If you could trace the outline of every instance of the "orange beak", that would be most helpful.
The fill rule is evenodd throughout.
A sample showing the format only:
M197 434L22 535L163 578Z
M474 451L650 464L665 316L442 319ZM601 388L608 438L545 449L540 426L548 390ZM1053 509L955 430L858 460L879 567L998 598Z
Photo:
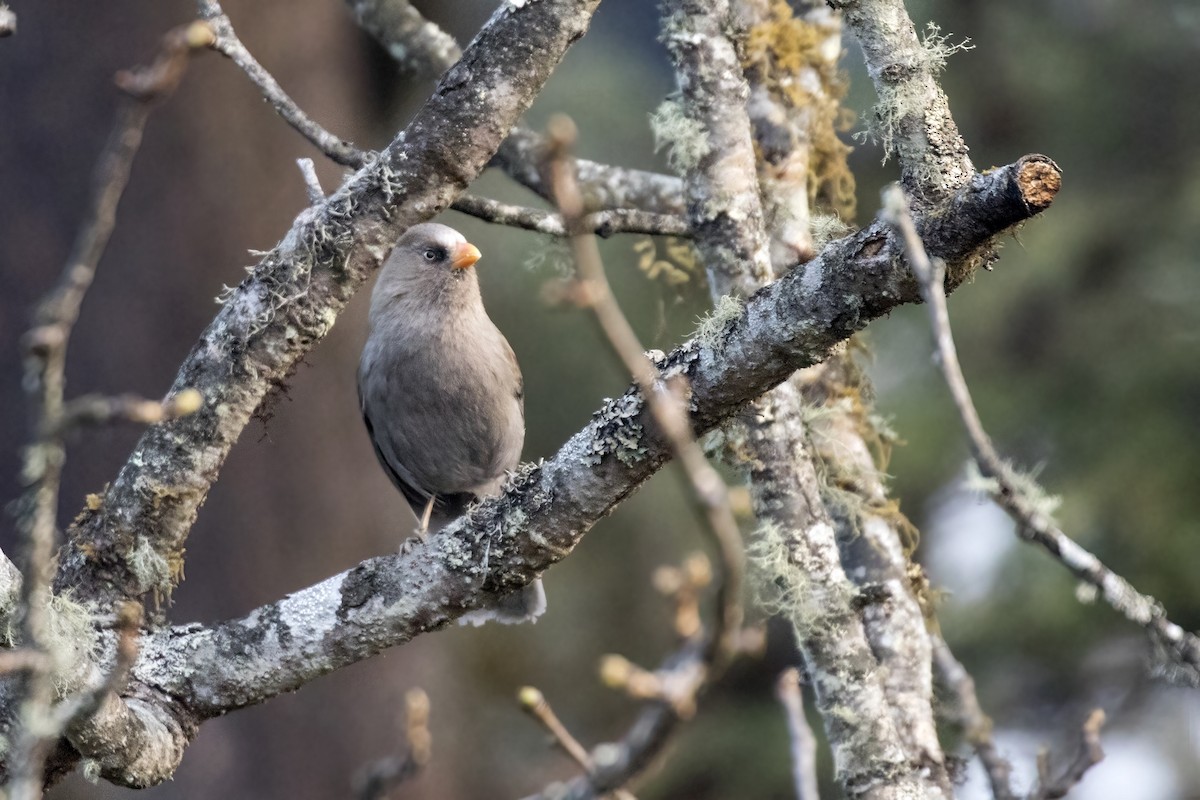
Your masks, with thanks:
M451 262L451 266L456 269L464 269L473 266L481 257L481 253L474 245L464 242L455 248Z

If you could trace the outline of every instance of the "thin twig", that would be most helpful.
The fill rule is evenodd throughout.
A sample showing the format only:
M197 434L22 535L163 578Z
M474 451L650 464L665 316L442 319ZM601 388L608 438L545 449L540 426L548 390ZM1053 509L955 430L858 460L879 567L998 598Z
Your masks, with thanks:
M309 118L283 90L275 79L254 57L239 39L230 21L217 0L198 0L197 4L200 16L212 27L215 37L211 47L229 58L250 78L277 113L312 144L338 164L357 168L366 163L369 156L349 142L337 137Z
M560 237L569 236L568 229L561 215L545 210L501 203L493 199L464 195L451 206L453 210L470 215L490 223L520 228ZM690 237L690 230L683 219L674 215L622 208L599 211L587 214L580 223L581 229L603 237L624 233L674 236L683 238Z
M49 658L45 653L35 650L22 648L20 649L0 651L0 677L12 672L40 670L47 670L51 666Z
M703 509L719 560L716 597L718 609L710 634L690 638L657 675L671 701L652 702L615 751L607 749L605 759L595 759L611 766L601 775L599 769L576 785L575 797L610 792L628 782L660 752L683 713L694 708L694 697L721 671L736 652L742 619L741 594L743 572L741 536L729 502L727 489L695 439L686 407L687 386L662 376L646 354L610 290L594 236L583 227L584 207L570 153L576 137L575 125L566 117L555 117L549 127L548 173L555 200L569 231L583 297L612 346L630 372L659 429L688 477L695 497Z
M56 515L62 468L65 457L62 434L72 420L73 406L64 402L66 348L81 305L115 225L117 208L129 177L153 103L172 93L182 76L190 52L211 42L211 30L199 22L173 29L164 36L156 60L147 67L117 73L116 83L127 95L93 175L94 189L89 209L57 286L40 303L34 315L34 327L24 336L27 389L37 425L35 443L27 449L24 476L31 484L29 508L22 522L27 548L27 562L23 576L22 603L25 612L22 632L25 648L48 655L52 663L57 656L48 646L47 621L51 564L57 529ZM44 761L55 726L47 721L54 693L53 673L76 665L50 663L48 669L31 669L26 683L22 730L11 761L13 778L8 794L13 800L40 797Z
M187 389L161 401L152 400L131 394L114 396L94 395L85 395L66 402L56 428L48 432L56 437L76 427L103 425L122 420L143 424L155 424L179 418L196 412L203 403L203 396L195 389Z
M1081 727L1080 738L1075 756L1059 772L1057 776L1050 775L1052 770L1049 753L1044 751L1039 755L1038 766L1039 779L1036 787L1029 795L1027 800L1056 800L1063 797L1080 782L1088 770L1104 759L1104 753L1100 743L1100 731L1106 720L1105 713L1100 709L1094 709Z
M609 287L595 237L580 228L583 218L583 206L568 151L575 139L575 124L562 115L553 119L549 132L552 147L549 164L556 201L572 233L571 243L584 294L610 344L631 374L661 431L688 477L695 497L704 510L719 558L721 568L716 581L720 621L710 646L713 650L714 665L723 665L736 650L736 640L741 624L742 549L740 532L730 504L726 485L709 461L694 436L684 399L688 389L664 381L653 362L647 357L636 334L618 305Z
M432 759L432 738L428 727L430 704L427 694L421 688L414 688L405 693L404 738L406 745L403 755L380 759L365 767L355 779L355 792L359 800L382 800L401 784L415 776Z
M776 695L784 709L791 745L793 777L797 800L819 800L819 794L816 770L816 739L808 724L804 709L799 670L793 667L781 672L776 685Z
M1011 784L1012 766L999 752L992 735L993 722L983 710L977 695L973 678L963 665L956 658L943 638L939 635L931 634L933 664L935 676L941 684L953 694L956 701L953 720L962 730L983 765L995 800L1018 800Z
M316 205L325 199L325 195L316 172L314 163L311 158L298 158L297 163L305 183L306 190L310 204Z
M372 156L330 132L314 121L285 93L271 74L260 65L238 38L229 20L216 0L198 0L201 13L216 32L213 48L230 58L255 84L280 117L335 163L358 168L365 164ZM507 204L486 198L464 195L452 205L453 209L489 222L559 236L567 236L567 230L561 216L548 211ZM677 217L631 209L613 209L588 215L587 227L593 232L605 237L618 233L634 233L681 236L689 235L686 223ZM301 160L311 203L317 203L325 197L315 179L315 172L310 176ZM423 37L430 30L441 32L404 4L415 17L413 34ZM355 12L362 18L362 5L355 5Z
M1143 628L1170 659L1175 669L1166 678L1195 686L1200 685L1200 638L1170 621L1160 603L1154 597L1142 593L1063 532L1046 512L1038 508L1037 496L1044 493L1029 477L1020 475L999 456L977 413L958 359L950 325L944 286L945 268L941 261L929 259L911 216L904 194L897 185L884 192L885 210L904 241L906 255L929 310L940 367L966 431L974 462L983 478L990 483L988 491L995 502L1015 520L1020 537L1040 545L1079 579L1094 588L1116 612Z
M594 763L588 751L569 731L557 716L540 690L531 686L525 686L518 691L518 700L520 708L540 723L551 735L558 746L580 766L589 773L594 769Z

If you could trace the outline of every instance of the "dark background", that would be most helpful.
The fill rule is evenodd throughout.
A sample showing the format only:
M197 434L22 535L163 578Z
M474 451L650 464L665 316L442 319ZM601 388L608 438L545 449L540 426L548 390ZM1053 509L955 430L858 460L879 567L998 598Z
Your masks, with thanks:
M1146 5L1116 0L911 3L918 25L932 16L955 41L970 35L978 48L952 57L943 82L978 169L1006 163L1031 150L1049 154L1065 169L1064 189L1052 209L1009 241L997 269L956 293L951 304L960 352L983 418L1001 448L1063 498L1060 520L1081 542L1167 605L1177 623L1200 628L1200 449L1200 280L1196 278L1200 209L1200 9L1189 0ZM597 684L597 657L617 651L649 667L671 646L667 608L648 585L652 570L702 545L676 475L669 469L586 538L576 554L546 575L551 610L538 626L441 631L256 708L205 724L173 781L145 797L345 797L357 766L396 749L403 692L420 685L432 696L434 762L402 796L434 798L517 797L575 772L511 700L523 683L540 686L569 727L588 745L619 735L636 707ZM1104 607L1081 604L1063 569L1015 541L1009 524L961 486L966 453L960 430L932 365L924 312L910 307L870 328L879 409L907 442L890 462L897 495L924 535L921 556L946 594L941 614L947 638L975 673L1005 749L1020 759L1025 782L1037 747L1075 729L1092 705L1107 709L1109 759L1088 776L1077 797L1200 798L1200 706L1194 692L1163 688L1146 677L1155 666L1139 633ZM211 299L279 238L306 200L294 158L312 156L328 190L342 174L281 122L234 66L211 52L195 59L179 91L151 120L113 238L76 330L69 357L69 391L164 393L186 351L216 310ZM377 467L356 411L353 376L365 324L365 290L296 375L271 421L246 428L188 541L187 575L169 612L175 621L227 619L397 546L412 524L406 506ZM92 168L116 109L113 71L151 58L160 34L194 14L190 2L18 2L19 32L0 46L0 500L14 498L26 417L17 344L34 302L56 279L83 213ZM479 271L489 309L514 346L527 378L528 460L548 456L626 381L582 313L547 309L537 295L560 251L541 237L447 215L485 253ZM246 44L313 118L362 147L382 147L432 85L403 79L335 0L228 0L227 9ZM645 119L673 86L651 3L607 0L527 118L536 126L557 110L573 114L582 129L581 155L661 169ZM642 798L790 797L785 733L770 687L790 648L774 628L769 656L734 668L675 745L671 760L637 791ZM636 273L632 237L604 246L610 274L646 345L670 347L704 309L704 288L652 286ZM131 426L82 433L71 444L60 514L65 521L115 474L138 435ZM867 142L852 155L865 216L895 172ZM466 42L490 12L491 3L426 4L432 16ZM874 100L855 46L847 46L851 106L864 118ZM60 798L132 796L75 776L52 794ZM502 176L488 174L478 192L532 203ZM0 547L16 555L11 518L0 523Z

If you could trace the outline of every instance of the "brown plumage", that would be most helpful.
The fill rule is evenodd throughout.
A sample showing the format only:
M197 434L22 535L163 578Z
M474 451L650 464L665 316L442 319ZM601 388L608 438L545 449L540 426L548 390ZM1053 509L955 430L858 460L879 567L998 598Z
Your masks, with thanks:
M461 514L471 501L497 493L506 475L518 466L524 435L522 376L510 345L485 312L474 267L480 253L452 228L426 222L408 229L384 264L372 294L368 335L358 369L358 390L363 417L381 465L420 519L432 499L430 526L435 530ZM501 599L495 608L467 615L462 619L478 624L488 620L519 622L535 619L546 607L540 579L523 591Z

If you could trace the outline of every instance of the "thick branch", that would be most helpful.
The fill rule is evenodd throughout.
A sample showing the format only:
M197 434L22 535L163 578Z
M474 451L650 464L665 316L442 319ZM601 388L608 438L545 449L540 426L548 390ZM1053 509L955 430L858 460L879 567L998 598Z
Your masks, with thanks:
M493 592L507 593L569 554L590 527L666 463L668 447L653 431L638 395L632 390L596 411L591 422L543 464L525 466L500 497L484 501L412 554L378 557L238 619L211 627L183 625L147 636L135 678L179 697L207 716L255 703L300 686L318 676L445 625L469 609L487 604ZM736 317L712 324L656 364L663 379L679 373L690 379L692 423L697 433L706 432L793 372L825 356L832 347L871 320L914 298L915 287L903 265L889 224L879 220L862 232L830 245L821 256L756 294ZM937 250L961 260L976 252L996 232L979 229L972 240L937 241ZM955 200L966 214L978 192Z
M913 613L872 613L877 609L858 607L838 551L819 546L819 540L844 522L832 516L823 501L804 414L804 401L794 386L786 383L754 402L751 420L726 432L737 443L732 449L749 471L756 514L761 524L757 547L782 548L787 560L768 564L778 578L802 594L810 584L830 582L844 590L827 592L819 609L806 602L784 610L795 627L836 758L838 778L848 795L945 797L951 794L933 724L926 637L920 613L903 584L892 586L893 604ZM724 34L729 4L674 0L664 34L678 73L683 113L701 123L711 150L684 176L696 244L708 268L713 294L750 292L772 276L758 195L750 121L746 108L747 87L734 49ZM769 25L761 7L742 6L745 22ZM839 713L848 706L870 710L848 723ZM793 235L786 250L808 250L807 229L800 242ZM831 649L827 643L829 626L835 626L843 646ZM807 190L802 182L795 202L807 204ZM893 546L879 542L905 563L898 542ZM789 184L778 179L769 185L776 191Z

